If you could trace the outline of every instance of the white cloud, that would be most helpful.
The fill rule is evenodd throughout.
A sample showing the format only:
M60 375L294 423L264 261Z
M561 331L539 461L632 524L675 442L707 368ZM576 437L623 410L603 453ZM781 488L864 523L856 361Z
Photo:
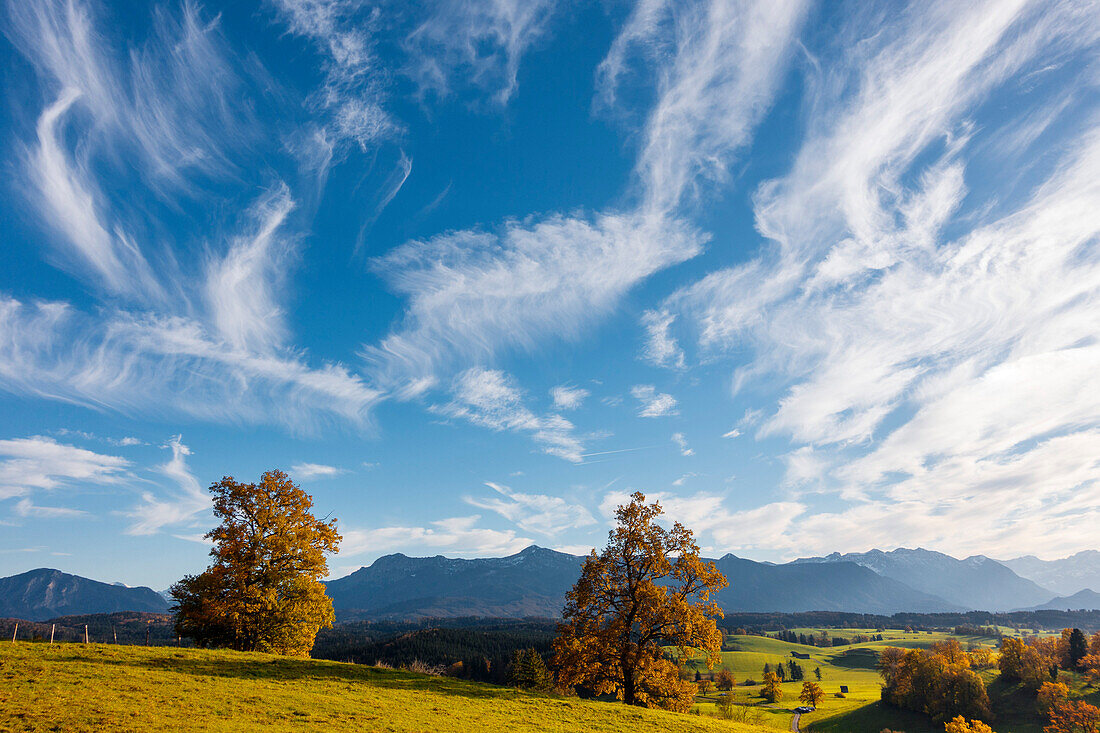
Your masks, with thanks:
M670 394L657 392L655 385L637 385L631 388L631 393L641 404L639 411L639 416L652 418L678 414L677 407L677 400Z
M288 187L280 183L265 194L253 206L249 216L256 221L254 231L234 238L224 256L211 261L206 268L205 297L211 313L211 320L222 338L235 349L264 353L281 344L285 336L282 310L277 303L275 291L283 278L290 245L280 235L280 229L294 206Z
M17 515L23 517L42 518L46 519L65 518L71 518L87 515L85 511L68 508L35 505L29 498L24 498L15 503L14 510Z
M366 553L377 554L405 550L422 554L427 548L454 556L488 556L513 554L532 544L532 539L516 535L513 530L501 531L476 527L481 516L456 517L430 522L428 526L394 526L369 529L342 529L341 556L353 556Z
M589 395L589 391L582 388L565 385L560 385L552 388L550 392L553 402L554 409L559 410L573 410L578 409Z
M726 508L726 497L700 492L688 496L658 492L644 492L648 503L659 502L664 512L661 521L668 523L679 522L694 532L698 543L716 554L761 549L773 550L791 547L793 541L790 535L797 522L799 531L807 506L797 502L774 502L747 510L731 511ZM616 507L629 503L630 495L625 491L612 491L605 495L599 508L605 517L613 517Z
M124 312L113 312L100 324L62 302L26 304L0 294L0 388L10 392L132 412L165 411L218 421L240 420L278 424L297 430L309 430L334 418L362 426L380 394L339 364L329 364L315 369L305 363L301 354L287 350L259 355L231 347L212 336L200 322L185 317L139 316Z
M38 491L49 491L82 483L102 485L117 484L126 478L130 462L123 458L100 454L85 449L59 443L51 438L40 436L0 440L0 499L25 496Z
M749 141L753 129L770 107L809 4L800 0L760 3L714 0L710 2L639 2L597 73L603 102L613 102L618 83L637 57L659 65L657 103L648 116L636 171L643 194L643 211L668 213L693 194L701 182L726 180L726 167L737 151Z
M699 235L681 223L628 215L603 214L592 220L555 216L532 222L508 221L499 232L460 231L402 245L374 262L375 269L399 292L410 298L403 324L377 345L363 351L378 382L407 396L430 387L437 375L464 363L489 361L501 348L532 349L545 338L576 339L584 328L611 311L625 292L656 271L694 256L700 249Z
M677 446L682 456L690 456L694 455L694 450L690 448L683 433L679 432L672 434L671 439Z
M386 79L375 53L373 36L379 17L379 11L354 0L272 0L290 30L316 44L324 58L325 85L314 97L316 105L330 114L329 130L336 139L352 140L365 150L401 133L401 126L384 107Z
M513 491L508 487L486 481L486 485L502 497L481 498L468 496L463 500L476 507L495 512L514 523L523 531L535 532L548 536L556 535L566 530L594 524L596 520L584 506L569 503L560 497L537 494L526 494Z
M1040 534L1060 521L1093 521L1091 508L1069 516L1062 508L1088 490L1093 458L1085 458L1100 412L1093 385L1100 355L1092 344L1100 324L1100 264L1092 247L1100 236L1100 132L1094 110L1066 103L1066 94L1094 83L1085 74L1058 81L1031 72L1091 63L1100 40L1100 25L1085 4L1066 2L1041 7L1022 3L918 3L895 17L856 15L836 32L839 39L866 39L837 59L825 58L806 86L807 136L788 175L760 186L754 198L757 229L770 240L767 250L744 264L711 274L661 304L695 330L705 356L751 352L751 366L737 369L735 390L780 388L776 409L762 422L759 435L790 438L786 482L835 489L843 503L804 521L785 541L815 551L921 542L959 553L1009 551L1013 534L1037 550L1075 549L1060 538ZM1018 149L994 143L1042 118L1029 140L1058 121L1062 143ZM988 171L1008 171L988 191ZM1041 455L1046 462L1043 474L1034 470Z
M148 264L133 243L122 232L110 233L101 221L86 172L73 166L62 146L60 123L81 94L80 89L68 88L40 115L37 126L38 146L27 162L28 171L37 188L44 216L66 236L84 266L90 267L98 281L110 292L118 294L146 295L156 298L164 296L151 272Z
M176 483L178 490L164 497L151 492L143 492L141 503L126 513L133 521L126 533L134 535L149 535L157 533L168 526L191 522L200 514L209 510L211 506L211 498L188 467L186 458L192 452L182 441L182 435L172 437L164 447L172 450L172 458L157 470Z
M408 36L404 47L411 59L406 70L423 95L428 91L444 97L453 93L456 77L490 92L496 102L505 105L516 91L518 70L521 58L530 45L545 34L556 4L555 0L466 0L462 2L429 4L430 13Z
M454 400L435 409L443 415L468 420L474 424L494 430L525 433L548 454L576 463L582 461L583 444L574 434L574 425L557 414L538 416L523 404L523 395L513 378L501 371L472 368L458 374L453 385Z
M685 358L684 353L671 333L671 327L676 318L674 314L663 311L648 310L643 314L642 321L647 333L647 341L643 351L643 356L655 365L681 369L685 366Z
M738 437L742 434L739 428L734 428L727 432L722 435L723 438L732 439Z
M333 466L314 463L299 463L293 465L290 470L292 478L300 480L308 480L316 478L331 478L346 473L346 470ZM363 464L366 466L370 466L374 464Z

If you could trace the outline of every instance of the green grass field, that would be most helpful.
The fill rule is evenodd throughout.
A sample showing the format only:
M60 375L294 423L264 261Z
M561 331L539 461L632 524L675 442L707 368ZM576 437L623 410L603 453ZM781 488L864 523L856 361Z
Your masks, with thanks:
M801 717L801 730L813 733L878 733L884 728L915 733L943 733L943 724L935 725L925 716L883 705L880 701L881 679L874 667L878 650L885 646L924 648L937 641L955 637L965 648L972 643L994 648L994 640L983 637L956 636L940 632L906 633L900 630L834 630L832 635L850 637L857 633L882 634L884 640L831 648L818 648L757 636L733 636L725 639L735 650L722 652L722 666L730 669L738 683L733 692L736 702L752 705L762 724L775 729L789 730L792 715L790 710L798 705L802 681L782 683L784 697L775 708L766 708L760 696L761 685L745 686L740 684L749 678L760 683L765 662L772 665L792 659L791 651L808 654L811 658L795 660L803 667L806 680L816 681L815 668L822 670L821 684L827 696L815 712ZM1041 733L1045 721L1035 712L1032 694L1000 681L995 669L982 672L996 717L990 724L1000 733ZM1088 687L1078 674L1061 673L1059 680L1068 684L1074 695L1100 706L1100 690ZM697 698L697 706L703 714L713 714L717 694ZM700 660L688 663L689 669L709 673ZM844 699L835 696L842 685L849 687ZM793 629L797 633L812 633L819 629Z
M549 696L390 669L252 653L132 646L25 643L0 643L0 731L138 731L189 730L232 731L252 730L399 731L624 731L724 731L728 733L760 733L761 728L704 717Z

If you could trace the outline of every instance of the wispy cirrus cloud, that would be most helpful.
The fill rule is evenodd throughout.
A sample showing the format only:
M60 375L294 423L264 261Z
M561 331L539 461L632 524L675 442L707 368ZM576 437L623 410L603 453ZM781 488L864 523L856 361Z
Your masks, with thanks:
M429 93L449 97L458 83L470 84L490 92L495 102L505 105L516 92L518 71L521 59L528 47L546 34L551 19L559 3L555 0L465 0L452 3L428 3L423 7L427 12L408 36L404 45L410 59L405 71L417 85L422 96Z
M364 354L378 383L402 394L416 394L433 385L437 375L471 362L484 363L502 349L531 349L548 339L576 339L583 330L611 311L626 292L652 273L697 254L701 237L685 224L629 215L602 214L590 220L557 216L531 222L508 221L499 231L458 231L404 244L374 262L375 270L410 301L401 325L377 345L364 348Z
M316 106L327 111L329 136L337 140L352 140L365 150L399 134L403 128L384 106L387 77L375 53L374 35L381 11L354 0L271 0L291 31L313 42L319 49L326 78L324 85L313 97Z
M292 465L290 469L291 477L295 479L306 480L318 478L331 478L346 473L346 470L335 466L323 464L303 462Z
M683 433L677 432L672 434L671 438L672 442L676 445L682 456L689 457L695 454L694 450L690 448L686 438Z
M465 496L464 501L473 506L497 513L515 524L522 530L528 532L535 532L548 536L555 536L564 531L594 524L596 520L589 510L582 505L570 503L560 497L541 494L528 494L514 491L509 487L486 481L486 485L499 495L487 498L471 496Z
M165 528L191 522L200 514L211 508L211 497L201 486L187 464L187 456L191 455L191 451L182 441L182 435L172 437L164 447L172 451L171 460L156 469L177 485L177 490L166 495L162 495L149 491L143 493L141 503L126 513L133 521L127 532L134 535L150 535L161 531Z
M310 367L299 353L288 350L258 354L230 346L211 333L201 321L179 316L136 315L120 311L99 322L61 302L24 303L9 297L0 297L0 388L12 393L110 408L125 413L141 414L156 409L214 421L245 420L307 431L333 419L363 426L380 394L339 364Z
M1095 256L1100 200L1100 129L1088 107L1066 103L1066 90L1091 88L1096 82L1085 72L1100 48L1100 24L1085 4L1066 1L1041 7L1021 2L961 6L939 2L910 6L898 17L856 14L821 53L837 54L808 87L807 136L788 175L762 185L754 198L757 227L771 242L757 259L709 275L666 300L664 307L687 318L705 355L753 346L753 363L738 372L740 390L757 390L755 376L787 380L759 434L788 437L795 447L788 457L788 483L830 487L851 503L846 510L824 512L799 525L799 536L817 552L852 542L849 529L862 521L860 541L891 545L921 542L959 553L1010 551L1010 537L1066 518L1058 502L1072 502L1090 486L1090 460L1081 460L1100 418L1090 385L1097 363L1092 343L1100 297L1100 263ZM969 171L982 168L1015 171L994 196ZM1043 135L1055 119L1068 136L1044 152L1026 143ZM964 537L935 529L972 525L971 518L984 529ZM1036 493L1033 467L1041 455L1050 463ZM1020 149L996 144L1003 134L1019 137L1027 126ZM845 44L856 37L875 40L852 47ZM1091 521L1091 510L1070 522Z
M573 424L558 414L538 415L524 405L523 394L513 378L501 371L472 368L461 373L456 377L452 392L455 400L433 409L452 418L460 418L477 425L498 431L509 431L527 434L546 453L576 463L583 460L584 445L575 434Z
M678 402L671 394L658 392L654 385L635 385L631 390L631 395L640 402L638 415L641 417L652 418L678 414Z
M647 337L643 353L645 359L656 365L678 369L685 368L685 355L671 332L671 327L676 318L674 314L662 311L649 310L643 314L642 321Z
M588 390L578 387L566 385L559 385L551 388L550 393L553 403L554 408L560 410L574 410L579 408L590 394Z
M657 70L657 102L647 115L636 171L644 211L669 213L693 196L703 182L722 182L735 154L750 141L752 131L769 109L785 72L809 3L799 0L766 3L713 1L689 3L647 0L637 4L598 70L598 93L605 104L616 102L616 91L625 74Z
M61 443L51 438L40 436L0 440L0 499L27 496L39 492L46 492L80 484L103 485L117 484L124 480L131 465L128 460Z
M732 511L727 508L728 499L722 495L704 492L689 495L664 492L645 492L647 501L660 503L664 512L662 521L680 523L696 532L698 543L708 552L720 553L762 548L777 549L789 549L797 541L788 535L797 523L800 528L807 505L797 502L773 502L746 510ZM616 507L629 503L631 495L626 491L612 491L605 494L600 505L601 515L612 518Z
M293 248L282 229L294 205L287 186L281 183L260 197L251 207L252 231L232 239L224 255L213 260L207 266L204 293L213 324L224 341L234 349L266 353L283 344L286 331L282 311L278 303L278 286L285 277L286 263Z
M477 515L456 517L429 522L427 526L393 526L365 529L351 528L342 530L341 556L353 556L368 553L376 554L405 550L415 553L423 553L426 547L433 551L444 551L453 556L485 556L513 554L532 544L532 539L518 535L512 530L495 530L477 526L481 517Z
M528 349L552 339L573 338L612 310L631 289L652 274L701 253L707 237L679 217L693 178L702 175L721 180L726 166L770 104L804 10L802 3L773 3L757 11L747 3L700 2L664 5L658 14L670 18L653 29L673 50L649 59L651 73L661 80L658 98L645 123L635 174L638 208L583 217L555 215L529 221L509 221L496 231L470 230L446 233L426 241L409 242L374 262L378 273L409 301L403 323L378 344L365 347L364 354L379 382L406 396L428 390L442 374L475 363L486 363L502 350ZM624 38L635 33L633 19L624 32Z

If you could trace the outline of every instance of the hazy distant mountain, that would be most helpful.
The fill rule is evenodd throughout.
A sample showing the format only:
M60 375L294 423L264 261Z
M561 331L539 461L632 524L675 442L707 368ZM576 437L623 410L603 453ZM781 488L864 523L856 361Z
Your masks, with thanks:
M565 595L579 576L583 558L533 546L509 557L466 560L441 557L411 558L401 554L385 556L346 577L328 582L328 591L340 618L407 618L474 616L518 617L533 616L557 617L561 613ZM874 613L954 611L961 607L918 591L850 562L819 566L775 565L755 562L728 555L716 561L731 585L717 596L721 606L732 611L781 611L830 610Z
M1085 588L1100 588L1100 551L1086 550L1065 558L1046 562L1034 556L1024 556L1000 562L1020 576L1028 579L1063 596L1067 596Z
M1100 594L1087 588L1068 596L1060 596L1040 605L1022 610L1100 610Z
M167 602L154 591L146 587L132 588L100 582L69 574L53 569L36 569L21 574L0 579L0 617L18 618L37 621L68 615L110 613L122 611L163 612L169 608Z
M888 552L874 550L863 553L831 554L825 557L798 559L795 564L819 563L855 562L885 577L894 579L916 590L938 597L969 610L1003 611L1043 603L1051 597L1052 592L1027 579L1021 577L1004 565L985 556L977 555L960 560L945 554L918 548L914 550L902 548Z
M901 582L884 576L853 562L771 565L744 559L728 554L715 562L730 583L730 587L719 593L717 599L723 609L731 612L752 611L798 612L803 611L841 611L890 615L902 611L932 613L964 610L942 598L916 590Z

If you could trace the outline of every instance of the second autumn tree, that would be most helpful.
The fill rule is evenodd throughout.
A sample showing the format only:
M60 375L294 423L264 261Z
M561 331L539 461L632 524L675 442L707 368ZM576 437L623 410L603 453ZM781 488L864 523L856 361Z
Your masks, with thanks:
M712 563L702 562L692 532L677 522L668 530L654 522L663 511L658 503L646 504L644 494L634 493L629 504L617 508L617 526L610 533L608 545L601 554L592 553L585 562L580 579L567 596L563 617L554 646L554 661L561 685L584 687L596 693L612 693L627 704L686 711L693 703L695 687L680 680L678 661L701 651L709 668L719 661L722 638L714 619L723 615L709 595L727 586L727 581ZM665 648L675 648L675 660L669 658Z

